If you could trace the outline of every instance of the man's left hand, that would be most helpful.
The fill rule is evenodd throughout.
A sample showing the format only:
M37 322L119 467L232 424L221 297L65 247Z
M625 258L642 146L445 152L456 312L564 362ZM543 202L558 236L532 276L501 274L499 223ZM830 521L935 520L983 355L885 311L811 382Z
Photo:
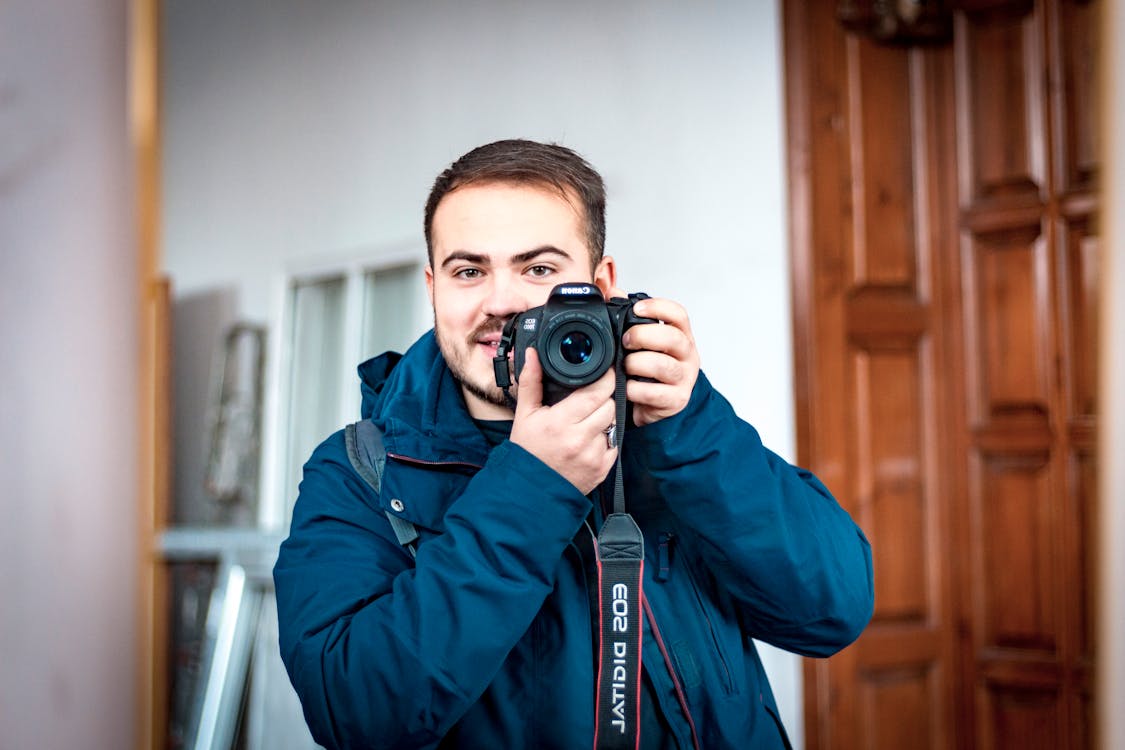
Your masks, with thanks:
M650 424L679 413L687 406L701 367L686 308L668 299L651 298L636 302L633 310L637 315L663 321L664 324L646 324L633 326L623 336L623 346L630 352L625 359L626 372L631 378L627 384L627 399L633 403L633 421L638 426ZM611 294L623 297L628 295L615 288ZM650 379L655 382L636 380L641 377Z

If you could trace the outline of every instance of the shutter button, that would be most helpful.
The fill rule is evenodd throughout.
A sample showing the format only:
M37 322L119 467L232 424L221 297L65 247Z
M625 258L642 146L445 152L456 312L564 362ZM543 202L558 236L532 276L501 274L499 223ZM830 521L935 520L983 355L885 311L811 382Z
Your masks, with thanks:
M392 499L390 504L393 510L397 512L402 512L405 507L404 503L398 498Z

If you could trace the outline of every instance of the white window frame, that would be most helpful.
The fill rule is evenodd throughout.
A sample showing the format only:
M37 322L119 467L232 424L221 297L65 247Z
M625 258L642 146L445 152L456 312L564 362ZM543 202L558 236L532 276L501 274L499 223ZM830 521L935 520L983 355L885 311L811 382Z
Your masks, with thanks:
M417 269L418 281L412 297L409 319L411 341L432 325L423 278L425 249L411 244L397 248L358 251L345 256L293 264L275 279L271 320L262 435L262 464L258 523L261 529L286 531L298 487L288 487L290 467L287 454L291 421L289 401L292 388L294 305L293 291L297 285L332 278L344 278L344 344L337 372L341 396L336 419L340 426L359 419L361 398L355 369L362 357L366 281L369 276L410 267Z

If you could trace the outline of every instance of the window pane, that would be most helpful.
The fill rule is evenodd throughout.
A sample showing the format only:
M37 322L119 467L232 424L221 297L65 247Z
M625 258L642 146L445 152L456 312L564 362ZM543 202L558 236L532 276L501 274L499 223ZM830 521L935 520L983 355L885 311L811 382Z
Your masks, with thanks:
M363 333L362 354L364 360L390 350L404 353L426 326L420 313L419 296L422 292L421 274L417 266L412 265L397 268L377 270L366 274L364 288Z
M286 459L286 485L281 489L290 509L295 499L303 464L322 440L339 428L344 340L345 298L346 283L343 277L295 283L292 292L292 317L291 358L289 366L289 399Z

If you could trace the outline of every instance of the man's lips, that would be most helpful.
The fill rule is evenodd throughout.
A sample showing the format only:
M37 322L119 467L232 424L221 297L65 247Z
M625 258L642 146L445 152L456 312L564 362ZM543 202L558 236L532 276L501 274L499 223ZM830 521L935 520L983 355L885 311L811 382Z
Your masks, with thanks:
M478 330L473 337L474 342L478 345L486 347L493 351L497 348L502 336L502 327L491 325L485 330Z

